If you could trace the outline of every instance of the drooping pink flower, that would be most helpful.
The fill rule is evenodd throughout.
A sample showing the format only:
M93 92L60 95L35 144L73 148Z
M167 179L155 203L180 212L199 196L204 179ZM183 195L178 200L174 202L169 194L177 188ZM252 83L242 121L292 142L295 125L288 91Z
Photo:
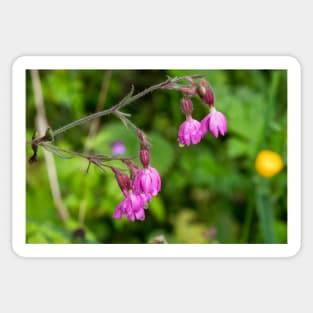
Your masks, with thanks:
M218 111L217 111L213 106L210 113L206 116L205 116L201 122L201 124L199 132L201 136L203 136L209 131L217 138L220 133L223 137L227 131L227 122L226 118L222 113Z
M178 134L178 142L181 144L189 146L191 143L194 144L198 144L201 140L202 137L199 131L201 124L190 116L188 116L185 121L180 126Z
M121 219L123 215L127 216L127 217L130 221L141 220L141 221L145 219L145 208L144 208L148 200L146 196L143 194L137 194L130 191L125 197L125 198L116 208L113 214L113 218L117 219Z
M157 170L149 165L149 166L143 168L139 170L134 180L133 186L134 192L139 194L141 193L145 194L145 195L148 199L150 201L152 196L158 194L161 188L161 179L159 174Z

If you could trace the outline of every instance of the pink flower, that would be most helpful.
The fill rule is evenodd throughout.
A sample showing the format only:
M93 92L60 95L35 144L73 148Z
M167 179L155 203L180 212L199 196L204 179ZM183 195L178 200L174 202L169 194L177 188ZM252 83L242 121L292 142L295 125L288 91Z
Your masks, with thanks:
M137 194L130 191L125 197L125 198L116 208L113 214L113 218L117 219L121 219L123 215L126 215L127 217L130 221L141 220L141 221L145 219L145 215L144 208L148 200L143 194Z
M160 190L161 188L161 179L159 174L157 170L151 166L147 166L147 167L140 169L135 177L133 186L135 193L139 193L138 194L142 192L148 199L150 201L152 196L156 195Z
M188 116L185 122L183 122L180 126L178 134L178 142L181 144L189 146L192 142L192 144L196 144L200 142L202 137L199 131L201 124L190 116Z
M205 116L201 122L200 130L200 134L203 136L210 130L211 133L217 138L219 134L223 135L224 136L227 131L227 122L226 118L222 113L217 111L214 107L212 107L211 111L206 117Z
M112 154L116 156L118 155L122 155L125 154L126 150L124 143L121 141L115 141L114 143L113 141L112 148Z

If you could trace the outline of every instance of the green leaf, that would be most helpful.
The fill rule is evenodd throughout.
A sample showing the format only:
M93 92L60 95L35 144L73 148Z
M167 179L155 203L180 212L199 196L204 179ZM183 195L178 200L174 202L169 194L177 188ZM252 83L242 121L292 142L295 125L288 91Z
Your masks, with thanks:
M126 148L126 153L122 156L129 157L138 157L138 150L139 146L136 134L131 128L125 128L121 122L115 122L113 123L107 124L102 127L90 144L90 147L98 153L106 155L112 155L112 151L111 146L116 141L122 141Z
M276 221L275 224L275 231L277 235L277 242L280 243L284 244L287 243L287 223L285 222L280 221Z
M91 144L91 147L95 150L103 154L111 155L111 146L113 142L119 140L123 142L126 148L126 152L124 157L138 157L139 151L139 144L138 139L135 133L131 128L127 129L120 123L113 123L106 126L100 131ZM166 139L156 132L146 134L151 144L151 162L152 166L156 167L159 172L162 175L166 173L174 162L174 150L172 145Z
M238 138L234 137L230 137L227 143L229 157L234 158L235 158L248 155L249 156L251 152L251 147L249 144L246 140L242 140Z
M257 212L259 220L261 232L265 243L276 243L275 223L274 209L272 204L269 198L269 191L267 182L262 180L257 186L256 195L256 202Z
M41 244L43 243L58 244L71 243L71 234L62 228L56 226L49 223L42 223L27 221L26 230L26 243L37 243Z
M205 232L208 230L208 226L202 223L196 222L197 214L193 211L188 209L184 209L175 217L174 224L175 230L175 234L178 240L179 241L185 243L209 243L205 236Z
M174 157L175 157L173 145L171 144L163 137L159 134L153 132L148 134L148 137L151 143L151 162L152 166L156 168L159 172L161 176L168 172L174 161Z
M151 202L149 204L149 209L156 219L156 220L160 222L164 222L166 217L166 214L164 204L161 197L156 196L154 197L153 197Z

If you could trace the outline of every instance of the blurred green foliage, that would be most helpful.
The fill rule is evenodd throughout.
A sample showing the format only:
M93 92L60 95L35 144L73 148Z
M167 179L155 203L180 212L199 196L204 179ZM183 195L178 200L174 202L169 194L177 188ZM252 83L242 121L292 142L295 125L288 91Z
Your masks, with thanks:
M115 104L129 92L132 84L137 92L165 80L167 75L172 77L193 74L203 74L214 90L217 109L225 114L228 120L228 131L225 137L214 138L210 133L197 145L181 148L177 144L178 126L185 120L180 108L181 93L177 91L159 90L124 108L124 112L131 113L131 120L140 128L146 132L152 144L152 165L158 169L162 177L162 189L159 195L153 198L146 213L146 221L130 223L127 219L115 220L111 217L114 210L123 197L111 172L103 173L93 166L86 172L88 164L85 160L78 158L67 159L55 158L59 182L63 199L71 217L64 222L60 220L52 198L43 153L39 149L39 161L31 165L27 163L26 239L28 243L148 243L156 236L164 235L168 243L287 243L287 72L283 70L163 70L115 70L108 82L108 92L104 108L108 108ZM105 71L97 70L40 70L40 76L47 118L52 129L56 129L74 120L95 112ZM112 143L117 140L123 141L127 151L125 156L135 157L138 153L138 141L132 129L127 129L115 116L106 116L101 119L100 126L90 146L93 152L110 155ZM269 179L260 177L254 167L256 154L263 149L270 149L281 155L285 164L283 171ZM65 132L57 137L55 144L60 147L78 151L84 150L90 126L90 122ZM27 71L27 140L31 139L35 126L36 109L30 72ZM200 120L208 113L208 109L198 98L194 98L194 118ZM31 156L31 148L27 146L27 156ZM80 218L83 209L85 219Z

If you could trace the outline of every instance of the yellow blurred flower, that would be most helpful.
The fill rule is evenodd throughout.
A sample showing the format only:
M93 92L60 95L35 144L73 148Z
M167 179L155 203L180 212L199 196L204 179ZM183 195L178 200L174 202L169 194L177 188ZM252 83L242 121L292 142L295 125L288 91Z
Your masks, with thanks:
M268 150L262 150L257 156L255 163L255 166L258 173L262 176L267 177L271 177L275 175L281 171L283 167L283 161L280 155L272 151Z

